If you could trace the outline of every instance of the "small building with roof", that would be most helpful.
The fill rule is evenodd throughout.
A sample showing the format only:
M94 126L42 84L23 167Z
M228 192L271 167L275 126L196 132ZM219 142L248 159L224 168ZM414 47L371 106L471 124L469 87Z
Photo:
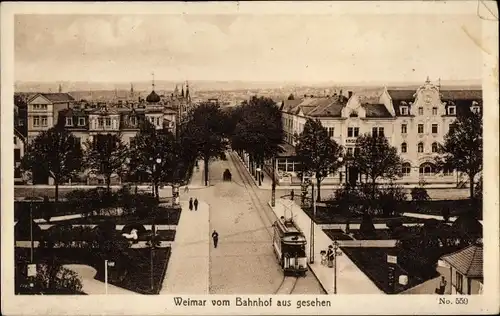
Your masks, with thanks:
M440 260L449 268L449 272L443 275L449 284L451 284L451 294L462 294L466 295L477 294L481 294L483 285L483 246L475 244L441 257Z

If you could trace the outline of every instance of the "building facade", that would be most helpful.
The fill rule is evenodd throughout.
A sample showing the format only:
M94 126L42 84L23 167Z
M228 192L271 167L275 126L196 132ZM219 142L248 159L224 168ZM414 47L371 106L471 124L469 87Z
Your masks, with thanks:
M71 132L82 146L96 135L120 133L124 142L128 144L132 143L142 123L147 121L154 125L156 129L166 129L175 134L179 125L186 116L191 105L191 98L188 84L180 93L177 87L170 96L160 96L155 91L153 82L153 89L145 99L139 98L135 101L118 99L111 102L76 101L69 93L38 93L33 95L26 100L26 136L24 140L21 133L17 131L18 137L15 141L15 156L18 165L24 153L24 144L28 144L42 132L47 130L59 123L63 124L64 128ZM52 180L45 174L32 174L32 184L51 184ZM23 122L22 118L17 118L15 122ZM15 106L16 113L20 113L19 107Z
M345 147L346 153L353 154L357 137L363 134L384 135L392 146L396 147L404 162L402 170L403 176L396 181L402 185L428 184L447 187L464 185L468 178L452 169L438 172L433 163L439 147L456 118L457 113L464 111L482 111L482 90L444 90L427 80L422 86L415 90L393 90L384 88L376 98L348 92L346 97L342 92L328 97L306 97L300 100L284 100L281 107L286 147L295 145L294 135L300 134L307 119L318 119L328 131L329 136L339 144ZM300 166L294 157L293 150L285 147L285 153L276 159L277 178L280 183L301 182L297 179ZM324 184L337 184L353 177L359 182L361 175L348 166L324 179Z

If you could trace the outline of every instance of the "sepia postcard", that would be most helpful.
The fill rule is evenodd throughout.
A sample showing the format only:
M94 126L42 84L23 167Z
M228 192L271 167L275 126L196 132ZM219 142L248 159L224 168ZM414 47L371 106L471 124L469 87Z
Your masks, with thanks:
M2 315L210 315L489 314L500 313L499 244L499 180L498 9L493 1L471 1L137 2L123 3L73 2L4 2L1 6L1 195Z

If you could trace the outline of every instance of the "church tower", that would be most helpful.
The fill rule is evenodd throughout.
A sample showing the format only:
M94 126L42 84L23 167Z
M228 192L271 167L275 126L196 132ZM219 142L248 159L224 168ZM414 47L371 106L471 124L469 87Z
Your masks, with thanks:
M62 86L63 85L59 84L58 91L60 93L62 93Z

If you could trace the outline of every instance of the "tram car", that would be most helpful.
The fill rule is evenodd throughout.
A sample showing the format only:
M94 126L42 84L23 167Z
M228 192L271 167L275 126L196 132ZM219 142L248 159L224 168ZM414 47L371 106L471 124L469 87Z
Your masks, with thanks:
M286 219L282 217L273 224L274 229L273 244L275 253L282 268L285 275L305 275L307 268L306 246L307 242L304 235L294 222L293 219Z

